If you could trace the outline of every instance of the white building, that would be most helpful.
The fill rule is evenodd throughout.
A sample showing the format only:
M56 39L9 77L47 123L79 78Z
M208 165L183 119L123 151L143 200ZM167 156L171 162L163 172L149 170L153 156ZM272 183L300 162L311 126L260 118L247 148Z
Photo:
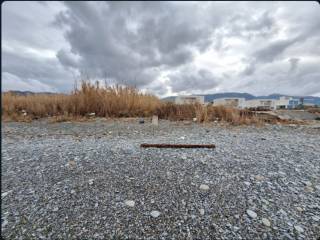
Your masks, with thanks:
M204 96L189 95L187 96L177 96L175 99L175 103L178 104L192 104L197 103L204 104Z
M245 98L219 98L214 100L213 101L213 105L216 106L222 106L238 108L244 108L245 106L245 102L246 102Z
M249 100L245 101L245 108L252 109L266 110L270 110L274 109L275 104L275 100L271 99L252 99L254 100Z
M274 99L257 99L245 101L245 108L252 109L270 110L285 109L291 109L295 108L299 104L299 100L295 99L294 99L291 97L283 96L279 98L281 99L276 100Z

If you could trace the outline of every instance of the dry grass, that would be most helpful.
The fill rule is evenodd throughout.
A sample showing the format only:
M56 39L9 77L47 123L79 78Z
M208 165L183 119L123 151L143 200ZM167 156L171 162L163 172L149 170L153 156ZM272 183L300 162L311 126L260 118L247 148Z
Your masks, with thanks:
M320 107L311 107L306 110L311 113L320 114Z
M177 105L173 103L164 103L156 110L156 114L161 118L177 121L184 120L191 120L196 117L198 122L223 121L228 122L235 125L242 124L260 124L262 121L254 115L251 111L245 110L240 110L232 108L228 108L221 106L204 106L200 104L191 104Z
M98 82L94 84L87 81L82 81L80 89L76 89L69 95L62 94L48 95L30 95L24 96L7 93L2 94L2 121L22 121L29 122L34 119L49 117L50 122L75 121L83 121L89 118L90 113L95 113L96 117L114 118L125 117L149 117L155 114L160 117L158 118L178 121L181 120L191 120L196 117L198 122L223 121L236 125L241 124L259 124L261 121L249 111L227 108L220 106L204 106L200 104L191 104L179 105L169 102L162 102L156 97L152 95L139 92L136 88L125 86L100 86Z
M2 120L20 120L27 117L31 119L55 116L63 116L58 119L67 118L72 118L78 116L86 116L91 113L95 113L95 116L100 117L129 117L148 116L152 115L154 109L159 106L161 102L157 97L147 94L140 93L136 88L121 86L99 86L99 83L93 84L83 81L80 89L76 89L69 95L60 94L50 95L30 95L24 96L7 93L2 94ZM27 111L27 116L23 116L23 111Z

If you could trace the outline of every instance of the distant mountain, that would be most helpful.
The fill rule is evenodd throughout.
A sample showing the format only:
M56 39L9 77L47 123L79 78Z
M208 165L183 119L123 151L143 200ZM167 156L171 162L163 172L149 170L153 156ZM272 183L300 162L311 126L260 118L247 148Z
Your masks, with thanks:
M251 94L247 93L227 92L225 93L207 94L203 95L205 98L205 102L211 102L216 99L221 98L245 98L246 100L259 99L278 99L282 96L288 96L290 95L280 94L276 94L276 93L265 96L255 96ZM293 96L291 97L298 98L303 98L308 102L313 103L317 105L320 105L320 97L308 96ZM170 96L165 98L161 99L164 101L174 101L174 100L176 96ZM195 94L198 95L200 94Z
M255 96L247 93L227 92L229 93L222 93L212 94L208 94L204 95L205 97L205 102L210 102L214 100L214 99L223 98L245 98L247 100L255 99Z
M38 92L26 91L10 90L11 91L7 91L7 93L11 93L13 94L22 96L31 95L47 94L48 95L56 94L58 93L48 92Z

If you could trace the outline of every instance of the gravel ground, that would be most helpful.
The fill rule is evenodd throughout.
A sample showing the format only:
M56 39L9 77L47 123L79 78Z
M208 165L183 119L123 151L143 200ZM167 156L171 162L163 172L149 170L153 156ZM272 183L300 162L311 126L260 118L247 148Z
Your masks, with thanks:
M148 122L142 125L136 122L110 121L100 120L83 123L61 123L49 124L44 121L37 121L30 123L2 123L2 181L1 208L2 236L7 239L211 239L319 239L320 233L320 127L315 125L303 126L288 126L270 125L263 127L232 127L213 125L186 124L163 121L156 128ZM142 143L215 143L217 149L142 149L138 146Z

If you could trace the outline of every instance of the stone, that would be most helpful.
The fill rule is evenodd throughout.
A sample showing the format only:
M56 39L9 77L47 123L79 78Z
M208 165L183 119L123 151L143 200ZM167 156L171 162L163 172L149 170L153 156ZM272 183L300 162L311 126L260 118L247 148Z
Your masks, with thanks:
M142 118L139 119L139 124L144 124L144 119Z
M247 210L246 212L251 218L255 219L257 216L257 215L254 211L250 210Z
M68 166L71 168L75 167L76 163L74 160L72 160L68 162Z
M155 218L159 217L161 213L158 211L155 210L151 212L150 215L154 218Z
M2 228L5 228L8 223L7 219L4 219L4 220L1 225Z
M265 226L270 227L271 225L270 221L266 218L262 218L262 222Z
M312 186L312 183L309 181L303 181L303 183L307 186Z
M279 213L283 215L287 215L287 214L282 208L281 210L280 208Z
M90 179L89 181L89 185L93 185L94 181L94 179Z
M302 212L304 210L300 207L296 207L296 209L300 212Z
M320 221L320 216L312 216L312 220L317 222Z
M264 177L260 175L256 175L255 178L257 181L260 181L264 179Z
M1 198L4 198L5 197L13 191L11 190L6 192L5 192L1 194Z
M200 209L200 211L199 209L200 215L204 215L205 211L204 209Z
M305 189L306 192L312 192L315 190L310 186L306 186Z
M204 190L205 191L209 190L209 186L204 184L201 184L200 186L200 190Z
M304 232L304 230L301 226L295 225L294 228L297 232L302 233Z
M56 212L60 209L57 207L56 207L52 210L55 212Z
M235 232L239 230L240 228L236 226L233 226L233 229Z
M287 174L281 171L277 172L279 173L279 175L285 176Z
M250 186L250 182L245 181L244 183L246 186Z
M153 115L152 120L152 125L158 126L158 116L157 115Z
M127 200L123 203L126 203L124 204L130 207L134 207L135 206L135 202L131 200Z

